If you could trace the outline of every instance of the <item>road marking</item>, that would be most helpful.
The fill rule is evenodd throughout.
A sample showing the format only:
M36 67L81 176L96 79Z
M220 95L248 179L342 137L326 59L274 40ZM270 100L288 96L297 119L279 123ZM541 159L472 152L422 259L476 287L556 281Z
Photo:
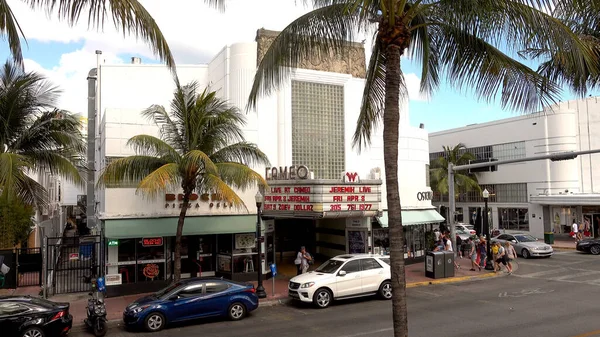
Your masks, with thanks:
M568 270L563 268L560 268L556 269L552 269L544 271L533 273L520 275L518 276L530 278L535 278L541 276L547 275L560 273L563 272L568 272Z
M519 292L506 293L508 292L499 293L498 297L502 298L503 297L517 297L515 298L521 297L525 297L530 295L539 294L544 294L554 292L554 290L543 290L539 288L535 288L537 289L524 289Z
M386 329L381 329L372 331L364 332L348 335L340 335L337 337L354 337L370 335L377 334L384 332L393 331L393 328L384 328Z
M549 278L549 280L558 281L566 280L579 277L592 275L596 274L600 274L600 271L585 271L579 273L571 274L557 277L553 277Z
M418 290L415 290L415 292L416 292L428 295L435 297L442 297L443 295L435 293Z

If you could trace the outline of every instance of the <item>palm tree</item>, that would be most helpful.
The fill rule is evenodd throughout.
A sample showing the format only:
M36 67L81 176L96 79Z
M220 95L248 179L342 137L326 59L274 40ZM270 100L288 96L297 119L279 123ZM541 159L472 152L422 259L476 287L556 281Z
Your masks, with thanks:
M245 141L241 127L246 124L245 117L237 108L230 106L224 101L218 98L216 92L212 92L207 89L198 94L199 85L195 82L182 86L176 80L176 88L169 112L162 106L153 105L143 112L144 116L151 119L159 128L160 138L148 135L136 135L127 142L135 151L136 155L118 159L107 166L100 177L100 184L108 185L138 182L137 191L146 196L154 198L169 189L183 189L183 203L177 225L175 251L174 282L179 281L181 273L181 240L185 218L191 194L195 191L214 193L238 209L247 209L244 203L234 190L247 188L258 185L266 186L265 180L249 166L270 164L267 157L256 145Z
M47 194L44 188L28 175L46 170L78 184L83 184L78 165L84 156L86 147L81 134L79 120L73 115L55 108L55 104L60 92L43 76L34 72L25 72L13 62L8 61L0 69L0 131L0 190L2 197L9 200L17 196L23 203L40 207L47 204Z
M436 159L432 164L430 170L432 188L437 192L443 195L449 193L448 182L448 163L452 163L457 166L462 165L467 165L472 161L477 159L472 153L468 152L466 146L462 142L453 147L443 146L443 150L444 154ZM472 191L480 191L481 189L476 174L464 171L460 171L454 173L455 193L457 194Z
M57 15L59 20L65 20L70 25L76 25L80 20L83 13L90 27L102 30L107 19L112 19L114 27L132 35L147 42L155 53L170 69L174 71L175 63L168 44L154 19L141 3L137 0L90 0L86 1L76 0L20 0L31 6L31 10L44 10L51 15ZM5 36L15 63L22 66L23 57L20 38L26 39L25 35L9 5L6 1L0 1L0 34ZM205 2L220 9L224 9L225 0L205 0Z
M395 336L408 336L403 250L403 234L398 183L398 152L400 99L406 100L408 96L400 65L400 57L406 53L422 65L421 92L429 95L437 89L443 75L454 88L473 88L478 99L489 100L499 97L502 106L520 111L535 111L541 106L555 101L560 90L558 86L500 50L504 48L513 52L536 46L554 51L571 50L566 56L576 65L595 67L596 61L591 52L568 27L544 11L559 2L568 0L351 0L304 0L311 3L315 9L292 22L276 37L260 62L249 99L248 109L255 108L259 95L267 95L288 80L292 69L308 57L342 54L347 40L352 41L356 33L365 33L375 26L372 52L368 66L361 109L353 141L359 151L370 143L372 132L379 122L383 122L384 162L388 211L393 289L393 319Z

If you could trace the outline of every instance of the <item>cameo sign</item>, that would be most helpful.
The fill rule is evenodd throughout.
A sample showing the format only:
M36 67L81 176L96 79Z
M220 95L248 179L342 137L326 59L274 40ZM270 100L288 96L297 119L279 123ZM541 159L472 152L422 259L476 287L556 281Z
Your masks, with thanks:
M423 201L432 200L433 194L431 191L427 191L425 192L419 192L417 193L417 197L418 201Z

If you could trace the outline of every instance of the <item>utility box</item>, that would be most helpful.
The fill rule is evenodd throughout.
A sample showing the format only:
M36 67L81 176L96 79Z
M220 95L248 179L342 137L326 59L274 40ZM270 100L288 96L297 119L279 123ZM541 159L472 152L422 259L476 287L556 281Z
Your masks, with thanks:
M435 252L429 251L431 252L427 252L425 260L425 276L430 278L437 279L444 278L444 252Z
M444 266L444 277L446 278L450 277L454 277L454 270L455 252L451 251L445 251L443 252L444 258L443 264Z

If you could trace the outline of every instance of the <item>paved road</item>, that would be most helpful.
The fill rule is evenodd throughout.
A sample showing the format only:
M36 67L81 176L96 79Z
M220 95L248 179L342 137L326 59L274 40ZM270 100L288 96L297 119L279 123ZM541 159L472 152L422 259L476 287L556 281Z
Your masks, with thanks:
M600 257L580 254L572 251L558 253L549 259L520 260L520 270L514 275L465 283L433 286L409 289L409 331L411 337L426 337L437 336L452 337L475 336L504 337L508 336L581 337L600 336L600 331L596 334L590 332L600 330L600 321L597 317L600 304ZM298 305L267 307L261 308L242 322L202 322L191 325L173 327L156 334L137 333L131 334L115 328L107 336L145 337L188 336L218 337L290 336L359 337L392 336L391 303L386 301L361 299L337 304L325 310L318 310L308 306ZM88 334L72 334L77 337Z

